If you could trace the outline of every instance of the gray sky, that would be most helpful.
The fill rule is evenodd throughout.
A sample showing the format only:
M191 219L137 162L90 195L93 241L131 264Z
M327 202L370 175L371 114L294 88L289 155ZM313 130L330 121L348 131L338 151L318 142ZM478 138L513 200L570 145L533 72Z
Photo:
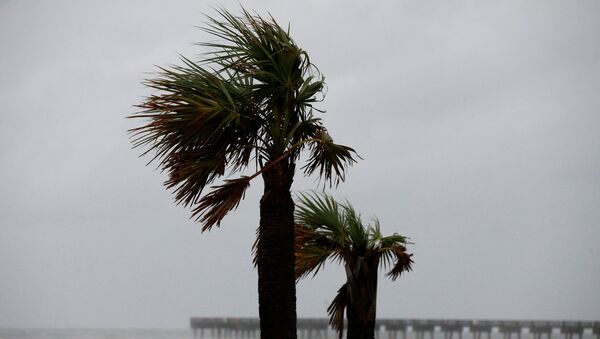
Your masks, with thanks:
M290 22L293 37L326 76L328 88L323 117L335 140L355 147L365 159L351 169L335 195L349 199L367 216L378 215L386 233L398 232L412 238L416 270L395 282L380 279L378 317L406 317L600 319L600 163L600 1L559 1L387 1L383 2L309 1L286 3L279 1L244 1L245 8L272 14L282 25ZM175 1L171 2L0 1L0 273L0 326L75 327L186 327L189 316L257 316L256 271L252 269L250 250L258 220L258 203L263 183L256 181L237 211L227 216L221 228L202 235L199 226L188 219L190 211L174 205L171 194L162 187L163 176L131 150L126 130L141 123L124 119L149 92L139 83L159 66L178 62L177 53L192 57L204 51L192 44L208 37L195 28L216 5L238 11L238 2ZM298 316L324 317L326 308L345 277L333 263L319 276L298 283ZM316 188L316 181L297 176L295 190Z

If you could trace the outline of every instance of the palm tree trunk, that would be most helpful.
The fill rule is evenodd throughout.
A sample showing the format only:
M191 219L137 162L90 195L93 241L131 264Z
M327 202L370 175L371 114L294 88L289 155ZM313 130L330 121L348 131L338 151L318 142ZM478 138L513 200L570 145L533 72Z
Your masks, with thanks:
M289 164L285 161L282 161L263 173L264 185L264 193L260 202L260 221L257 248L259 307L261 334L261 339L296 339L296 295L294 266L295 262L294 243L294 205L290 191L294 173L294 164Z
M350 301L347 308L347 339L375 339L375 333L376 311L377 287L377 271L378 263L368 265L361 256L356 263L352 263L352 266L346 264L347 282L349 287Z

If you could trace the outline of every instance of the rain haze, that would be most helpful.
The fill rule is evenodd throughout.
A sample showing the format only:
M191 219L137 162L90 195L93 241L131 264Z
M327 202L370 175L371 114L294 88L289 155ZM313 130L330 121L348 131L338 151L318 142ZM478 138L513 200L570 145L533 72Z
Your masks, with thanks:
M379 216L384 233L398 232L411 238L415 269L395 282L380 278L378 318L463 318L600 320L600 76L600 1L442 1L322 2L247 1L243 6L264 16L270 13L282 25L290 24L291 35L326 77L328 92L318 107L328 112L321 115L336 142L353 146L364 159L348 170L346 181L331 193L350 200L366 217ZM252 265L251 249L255 236L262 182L255 180L238 209L227 216L219 229L206 233L190 218L190 211L174 204L172 194L161 185L167 177L133 150L126 131L143 121L126 119L150 91L140 84L161 66L179 63L179 54L194 58L206 50L193 44L210 38L197 27L220 6L239 14L239 2L157 1L100 2L96 1L0 1L0 273L0 327L119 327L186 328L190 316L258 316L257 274ZM342 269L332 262L316 277L298 282L298 316L326 317L325 310L345 278ZM319 188L317 180L296 175L295 191Z

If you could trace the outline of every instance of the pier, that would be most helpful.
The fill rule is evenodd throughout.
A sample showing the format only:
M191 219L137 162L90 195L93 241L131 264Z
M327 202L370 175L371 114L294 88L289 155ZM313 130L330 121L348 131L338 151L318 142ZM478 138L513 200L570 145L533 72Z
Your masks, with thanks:
M555 321L533 320L469 320L447 319L378 319L376 326L376 336L380 339L474 339L493 339L600 339L600 321ZM259 338L259 318L207 318L195 317L189 320L195 339L252 339ZM338 338L328 323L328 319L322 318L297 318L298 339L321 339Z

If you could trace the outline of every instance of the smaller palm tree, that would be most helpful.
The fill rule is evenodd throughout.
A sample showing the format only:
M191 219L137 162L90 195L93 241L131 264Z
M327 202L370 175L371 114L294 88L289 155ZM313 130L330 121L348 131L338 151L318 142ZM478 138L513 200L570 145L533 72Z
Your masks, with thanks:
M297 197L297 207L295 212L296 230L296 259L295 272L298 280L311 274L316 275L328 259L344 264L347 279L340 289L327 310L330 317L330 323L334 329L338 331L340 339L343 335L344 323L344 311L347 315L347 338L351 339L358 338L363 339L374 338L375 330L377 286L378 269L380 265L391 269L386 275L395 281L403 272L412 270L412 255L406 252L407 237L396 234L384 237L381 233L379 220L374 219L372 224L363 224L361 217L348 201L340 203L330 195L314 193L308 194L299 193Z

